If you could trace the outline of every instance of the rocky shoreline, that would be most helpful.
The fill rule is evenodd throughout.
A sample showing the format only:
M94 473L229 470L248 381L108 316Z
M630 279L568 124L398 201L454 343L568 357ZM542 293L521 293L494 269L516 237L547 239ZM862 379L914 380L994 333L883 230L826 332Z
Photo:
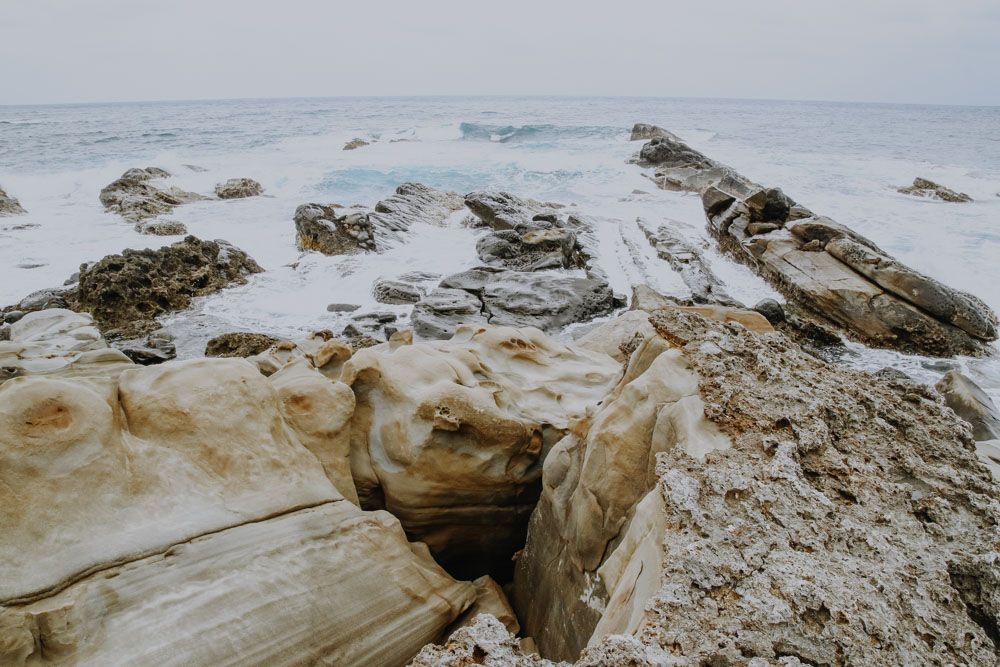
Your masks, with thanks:
M874 345L940 356L989 353L998 319L981 301L903 266L865 238L706 157L663 128L637 123L631 139L646 142L636 160L659 186L697 192L710 230L724 252L760 273L790 299L747 306L736 299L699 248L669 222L638 221L656 258L678 274L691 296L673 299L637 283L630 298L614 292L602 265L599 229L614 222L568 206L496 191L450 192L408 182L372 208L304 202L291 219L301 251L367 257L405 244L414 224L472 229L478 266L450 275L410 272L372 283L373 297L393 310L367 312L350 303L329 304L349 324L288 340L265 333L215 331L203 357L178 360L160 317L189 310L193 299L254 281L262 269L247 253L224 241L188 237L158 250L127 250L85 265L62 287L37 292L4 309L0 329L0 533L0 665L164 664L603 665L994 664L1000 659L1000 412L970 378L953 371L932 388L895 371L863 372L824 359L843 335ZM151 224L201 195L164 186L165 170L131 169L100 193L107 210L137 224ZM259 183L233 178L216 189L219 200L261 195Z

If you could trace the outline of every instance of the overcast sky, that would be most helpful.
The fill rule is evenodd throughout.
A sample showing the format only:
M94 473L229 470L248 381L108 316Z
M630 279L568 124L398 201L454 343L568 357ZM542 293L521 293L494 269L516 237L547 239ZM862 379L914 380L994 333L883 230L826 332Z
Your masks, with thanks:
M452 94L532 94L758 98L1000 105L1000 0L657 0L653 1L437 0L1 0L0 11L0 104L262 97Z

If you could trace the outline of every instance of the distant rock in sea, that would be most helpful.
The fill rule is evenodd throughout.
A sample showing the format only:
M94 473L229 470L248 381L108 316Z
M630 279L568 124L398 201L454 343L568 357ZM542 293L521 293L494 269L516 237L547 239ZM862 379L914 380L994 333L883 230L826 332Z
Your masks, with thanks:
M917 177L911 186L897 188L897 192L904 194L947 202L956 203L966 203L974 201L969 195L955 191L926 179Z
M252 179L246 178L234 178L215 186L215 193L221 199L232 199L252 197L261 195L263 192L263 188L260 183Z

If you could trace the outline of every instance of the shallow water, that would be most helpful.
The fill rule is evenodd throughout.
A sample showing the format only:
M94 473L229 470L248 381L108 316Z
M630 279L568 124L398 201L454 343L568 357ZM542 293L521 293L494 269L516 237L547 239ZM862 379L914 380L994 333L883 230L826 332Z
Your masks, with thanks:
M297 252L294 245L293 209L306 202L374 205L408 179L459 192L495 187L542 200L576 204L581 212L617 219L600 228L601 262L618 292L644 281L667 293L684 295L684 284L650 249L634 220L670 219L683 223L689 236L709 248L708 257L733 296L749 304L774 293L748 270L717 255L707 234L698 197L656 190L627 159L640 145L627 140L633 122L651 122L668 128L711 157L731 165L755 181L779 187L811 209L853 227L908 264L955 287L971 291L1000 311L1000 114L1000 108L681 99L484 97L266 100L0 107L0 186L19 199L29 215L0 219L0 304L13 303L31 291L60 284L82 264L127 247L155 247L177 239L139 236L126 221L102 211L98 191L131 166L161 166L175 174L170 184L205 193L226 178L244 176L261 181L268 196L244 200L202 202L180 207L168 218L182 221L196 237L225 239L249 252L266 270L247 285L198 300L193 312L166 318L166 323L186 330L180 353L196 355L208 334L224 330L252 330L288 335L344 326L344 316L326 312L329 302L349 302L376 307L368 292L374 279L416 270L448 273L476 265L472 232L456 224L444 228L418 224L406 242L380 255L335 258ZM924 381L933 381L950 367L961 367L1000 400L1000 360L929 360L851 345L844 361L867 369L894 366ZM972 195L975 203L955 205L905 197L894 190L919 175ZM380 140L370 146L343 152L343 143L355 137ZM406 315L407 307L377 307ZM184 166L192 163L208 170L199 173Z

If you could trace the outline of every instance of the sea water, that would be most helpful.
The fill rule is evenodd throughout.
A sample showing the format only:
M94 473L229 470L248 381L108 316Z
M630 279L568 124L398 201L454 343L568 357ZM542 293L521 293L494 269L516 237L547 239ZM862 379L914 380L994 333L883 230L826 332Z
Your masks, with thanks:
M521 196L573 205L578 212L605 217L599 228L600 262L617 292L628 294L633 284L646 283L668 294L685 296L683 281L651 250L635 220L655 225L668 221L701 246L731 295L749 305L775 294L761 279L718 253L707 233L698 196L657 190L637 166L626 163L641 145L628 139L634 122L655 123L676 133L694 147L760 183L778 187L810 209L852 227L907 264L954 287L974 293L1000 312L1000 108L695 99L495 97L425 97L247 100L0 107L0 186L22 203L29 215L0 218L0 304L11 304L37 289L61 285L81 264L127 248L158 247L178 239L138 235L121 217L104 212L97 195L129 167L161 166L174 174L169 184L210 195L215 184L233 177L252 177L263 184L266 197L187 204L168 215L201 239L224 239L245 250L266 269L246 285L198 299L190 311L161 318L177 334L180 356L199 355L207 338L223 331L257 331L292 337L320 328L340 330L351 316L326 311L327 304L347 302L407 315L408 307L376 305L369 292L373 281L416 270L444 274L475 266L474 231L457 224L444 227L416 224L404 241L379 254L330 257L296 250L293 210L305 202L373 205L407 180L464 193L479 189L504 189ZM1000 360L941 361L851 345L842 361L869 370L892 366L929 383L951 368L962 369L1000 400ZM973 196L973 204L952 204L909 197L895 191L919 175ZM342 150L356 136L374 142L355 151Z

